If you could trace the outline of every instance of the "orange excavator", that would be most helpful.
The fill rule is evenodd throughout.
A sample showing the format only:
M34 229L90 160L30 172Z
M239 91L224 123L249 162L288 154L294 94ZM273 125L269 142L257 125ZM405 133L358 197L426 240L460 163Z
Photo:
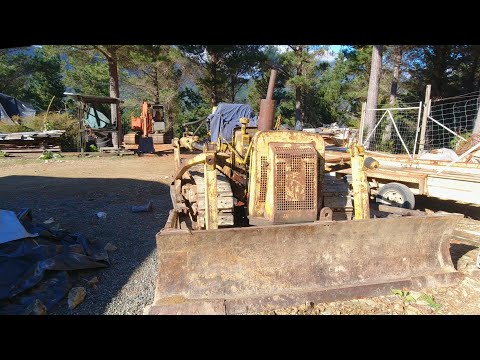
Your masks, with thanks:
M150 104L144 99L142 106L142 110L140 116L136 118L132 113L131 120L131 131L124 136L124 146L128 149L135 150L139 153L155 153L155 144L161 144L168 143L168 139L166 139L165 122L165 117L166 117L164 105L158 104L159 103Z

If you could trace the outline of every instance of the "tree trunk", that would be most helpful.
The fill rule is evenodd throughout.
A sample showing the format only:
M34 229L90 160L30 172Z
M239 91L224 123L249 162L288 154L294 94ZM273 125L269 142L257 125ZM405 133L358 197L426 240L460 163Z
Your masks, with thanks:
M235 98L236 94L235 89L235 80L232 76L231 81L231 103L235 103Z
M213 82L212 91L211 97L212 107L214 107L218 105L218 98L217 79L218 75L217 74L217 58L215 53L211 53L213 54L210 54L212 59L212 84Z
M400 46L395 46L393 57L394 62L393 77L391 85L390 100L390 104L394 104L397 98L398 84L400 76L400 69L402 61L402 50Z
M154 87L154 95L155 99L154 99L156 103L160 103L160 91L158 77L158 72L156 68L154 71L153 83Z
M118 71L117 57L116 50L111 49L107 58L108 65L109 71L109 92L111 97L120 98L119 84ZM114 125L116 125L119 134L112 133L112 142L114 147L119 147L122 143L123 138L122 129L122 123L118 104L111 104L111 120Z
M370 74L366 108L367 108L364 123L366 137L372 131L375 125L375 120L376 120L374 111L370 111L367 109L373 109L377 107L378 96L382 62L382 45L374 45L373 47ZM374 139L374 133L365 144L365 148L368 148L370 141Z
M295 129L298 130L302 130L303 128L302 118L301 103L301 89L297 86L295 90L295 98L296 102L295 103L295 118L296 122Z
M297 84L295 87L295 121L296 119L295 129L300 131L303 129L302 108L302 92L300 86ZM303 64L301 58L300 61L296 68L296 77L302 76ZM302 57L303 47L301 46L297 46L295 51L298 56Z
M395 46L393 56L394 63L393 76L391 85L390 96L390 103L391 105L395 104L397 98L398 84L400 76L400 68L402 60L402 51L401 46ZM382 138L382 142L388 142L391 138L392 129L393 125L391 121L387 119L387 124L384 131Z
M448 65L448 59L450 55L451 51L451 45L434 45L434 53L432 59L433 64L432 85L432 97L435 98L445 96L444 91L445 84L447 80L445 75Z
M171 109L169 104L164 104L165 128L165 134L169 136L172 140L173 138L173 130L174 132L173 125L173 118Z

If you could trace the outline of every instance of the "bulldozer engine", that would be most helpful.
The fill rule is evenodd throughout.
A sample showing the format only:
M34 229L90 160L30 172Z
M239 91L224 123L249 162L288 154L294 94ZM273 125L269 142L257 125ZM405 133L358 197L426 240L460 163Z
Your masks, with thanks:
M251 218L261 217L273 223L295 223L313 221L317 219L318 212L321 206L321 197L325 149L322 137L316 134L287 131L267 131L258 133L254 138L252 146L255 150L252 154L250 167L248 213Z
M175 170L170 189L173 208L164 227L156 236L159 266L153 303L145 309L145 314L245 314L310 302L324 302L388 294L394 289L416 289L456 284L463 276L455 270L449 252L449 236L463 215L446 213L431 214L386 206L370 210L366 169L379 165L374 159L366 159L362 146L354 143L348 148L349 158L345 165L352 168L352 194L344 187L348 185L326 173L346 163L326 165L327 156L322 135L302 131L272 130L273 117L271 96L274 90L269 87L268 96L262 104L257 125L251 126L251 119L243 117L235 120L237 125L232 131L230 141L220 132L217 139L203 143L186 131L186 139L173 139ZM202 151L186 159L181 159L181 147Z

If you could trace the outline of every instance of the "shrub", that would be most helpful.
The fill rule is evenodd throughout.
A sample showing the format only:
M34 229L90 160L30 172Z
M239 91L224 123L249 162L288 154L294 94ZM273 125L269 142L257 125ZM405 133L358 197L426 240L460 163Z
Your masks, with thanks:
M25 131L61 130L65 130L65 132L60 138L60 143L62 151L74 151L78 149L79 137L79 123L77 119L66 113L59 114L57 113L49 113L45 119L45 113L40 113L35 116L22 119L22 126L29 128Z

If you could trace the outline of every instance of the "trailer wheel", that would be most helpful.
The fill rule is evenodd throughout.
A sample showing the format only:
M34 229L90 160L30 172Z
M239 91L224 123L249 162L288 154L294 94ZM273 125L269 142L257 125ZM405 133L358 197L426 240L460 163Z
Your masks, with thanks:
M415 203L415 199L414 195L410 189L406 185L399 183L392 182L394 183L389 183L380 188L376 196L376 201L377 203L409 209L414 209Z

